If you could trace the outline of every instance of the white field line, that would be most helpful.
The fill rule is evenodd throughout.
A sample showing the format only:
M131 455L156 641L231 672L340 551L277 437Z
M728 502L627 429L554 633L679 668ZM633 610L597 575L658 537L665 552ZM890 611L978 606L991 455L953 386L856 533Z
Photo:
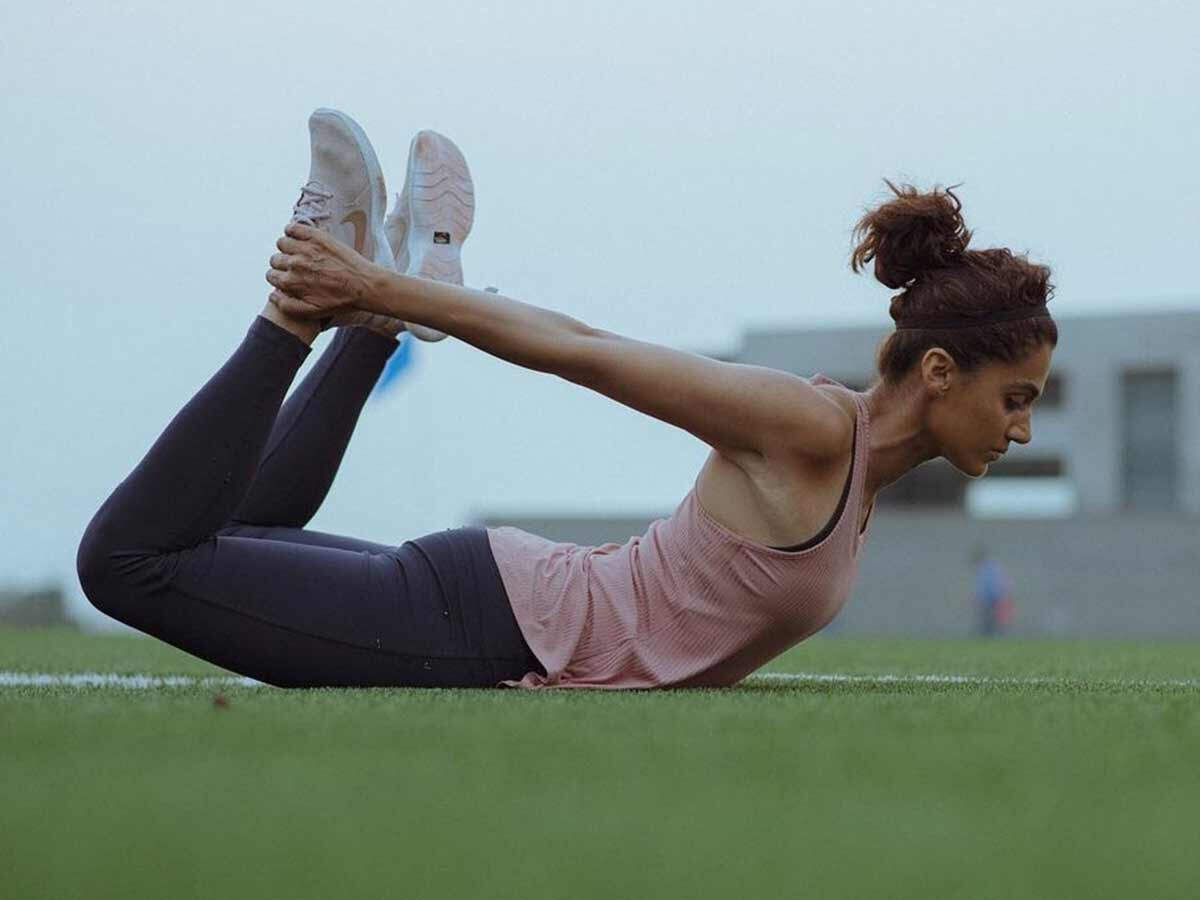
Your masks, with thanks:
M1069 678L1061 677L1016 677L939 674L888 674L866 675L826 673L786 673L768 672L750 676L747 681L759 681L793 683L842 683L876 685L917 684L948 685L1044 686L1076 686L1083 684L1099 687L1184 688L1200 689L1200 680L1188 679L1158 680L1138 680Z
M0 671L0 687L53 686L88 687L112 687L130 689L145 689L165 687L182 687L205 686L221 687L234 686L262 686L262 683L250 678L217 676L211 677L131 675L92 672L63 674L31 673Z
M1200 680L1105 680L1091 681L1081 678L1045 677L1001 677L947 674L879 674L875 675L824 673L781 673L772 672L753 675L746 679L746 683L837 684L858 684L880 686L908 684L1002 686L1076 686L1083 684L1103 688L1181 688L1200 689ZM37 686L108 687L128 689L146 689L166 687L263 687L263 683L250 678L233 676L174 676L122 675L92 672L59 674L0 671L0 688Z

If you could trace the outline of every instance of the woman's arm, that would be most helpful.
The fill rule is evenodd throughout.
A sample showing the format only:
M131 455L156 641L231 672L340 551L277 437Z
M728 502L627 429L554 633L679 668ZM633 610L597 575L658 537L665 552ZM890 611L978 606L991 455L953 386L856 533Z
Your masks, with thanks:
M582 361L580 341L595 333L588 325L567 315L519 301L499 294L382 270L372 292L357 305L365 309L440 330L495 356L523 367L558 375L574 381L575 369Z
M322 230L291 222L277 243L280 252L272 255L266 279L274 288L269 301L287 315L302 319L319 319L350 307L391 316L403 321L425 325L448 333L503 359L525 367L570 377L567 373L576 355L569 339L592 332L585 324L562 314L526 304L492 293L398 274L368 260Z
M271 300L293 315L313 317L324 315L350 297L353 306L441 330L492 355L524 367L556 375L596 391L634 409L688 431L717 450L734 457L744 454L782 458L828 459L847 453L853 434L853 423L839 405L804 379L775 369L725 362L632 339L590 327L577 319L493 293L402 275L372 264L324 233L304 226L290 225L267 279L278 289Z
M497 294L385 272L363 306L368 309L435 328L509 362L539 371L552 373L689 432L716 449L732 456L742 453L778 457L792 452L813 459L830 459L844 454L850 446L853 425L840 406L802 378L770 368L719 361L595 329L574 318Z

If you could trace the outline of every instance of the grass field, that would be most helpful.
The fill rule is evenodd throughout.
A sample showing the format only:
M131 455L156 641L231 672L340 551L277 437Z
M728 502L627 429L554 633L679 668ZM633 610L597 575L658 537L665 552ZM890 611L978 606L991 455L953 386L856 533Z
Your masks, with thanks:
M656 897L1193 898L1200 894L1200 649L1196 643L862 640L817 637L776 661L769 670L836 678L755 679L733 690L647 693L369 690L292 691L201 682L139 690L122 687L0 684L0 898L275 898L308 897L526 898ZM154 640L48 630L0 630L0 671L227 676Z

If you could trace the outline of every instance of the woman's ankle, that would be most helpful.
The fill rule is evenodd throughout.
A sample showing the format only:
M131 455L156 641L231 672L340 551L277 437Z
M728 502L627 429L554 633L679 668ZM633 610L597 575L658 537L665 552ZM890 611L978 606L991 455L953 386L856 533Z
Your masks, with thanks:
M306 344L311 345L320 331L320 326L317 322L294 317L284 313L268 301L264 308L259 315L293 334Z

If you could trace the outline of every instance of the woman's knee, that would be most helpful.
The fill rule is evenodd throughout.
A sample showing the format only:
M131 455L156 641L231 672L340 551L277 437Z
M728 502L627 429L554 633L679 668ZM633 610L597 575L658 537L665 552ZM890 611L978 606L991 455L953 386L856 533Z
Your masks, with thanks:
M76 557L76 571L84 594L96 609L122 622L137 627L137 609L142 606L150 593L162 584L166 562L164 555L125 547L113 528L107 526L102 510L89 522L78 547Z
M77 549L76 560L76 569L80 584L86 597L99 610L117 618L116 606L121 595L115 584L112 556L115 548L101 521L102 517L99 512L87 526Z

